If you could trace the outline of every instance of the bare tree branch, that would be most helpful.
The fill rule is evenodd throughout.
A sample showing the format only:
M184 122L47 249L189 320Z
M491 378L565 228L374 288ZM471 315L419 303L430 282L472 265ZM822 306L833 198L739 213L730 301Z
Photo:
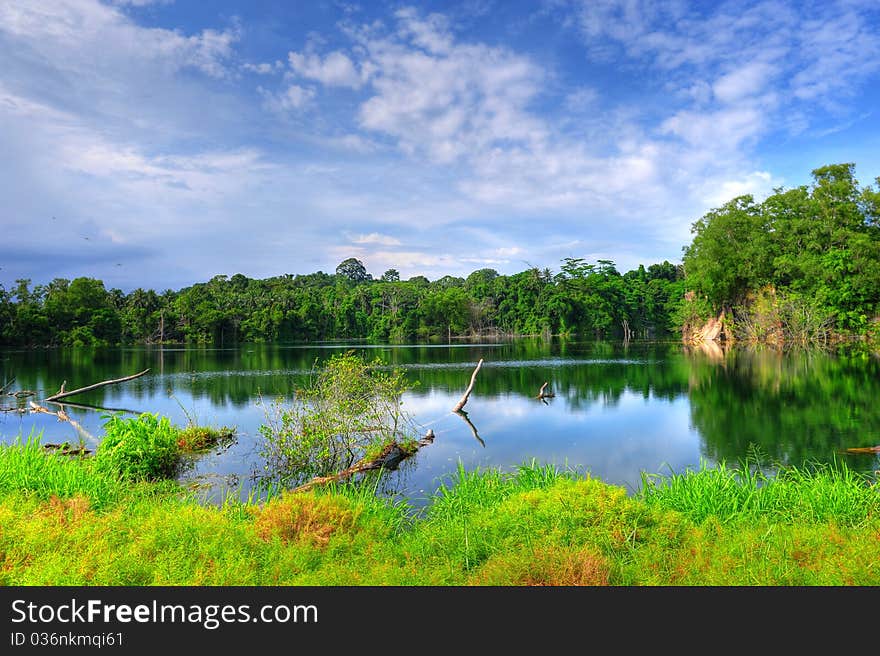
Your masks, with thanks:
M470 382L464 394L453 409L453 412L458 412L464 407L474 386L476 376L484 360L481 358L478 362L471 376Z
M92 385L65 392L64 388L66 380L59 392L46 398L45 401L54 401L88 391L109 385L123 382L137 378L146 374L150 369L148 368L141 372L126 377L99 382Z

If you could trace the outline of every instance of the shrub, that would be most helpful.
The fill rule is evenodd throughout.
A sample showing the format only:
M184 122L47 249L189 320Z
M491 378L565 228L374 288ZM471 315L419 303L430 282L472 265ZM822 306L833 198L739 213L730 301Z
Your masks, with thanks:
M377 455L390 444L411 444L414 431L409 417L401 407L401 396L408 387L401 372L387 370L378 359L369 364L351 351L329 358L308 389L298 390L291 404L279 399L266 409L266 421L259 430L263 439L262 450L269 478L279 478L289 481L334 473L369 455Z
M123 479L136 480L155 480L173 476L177 469L180 454L178 444L178 430L173 426L168 418L149 413L143 413L138 416L125 419L119 415L102 415L106 420L104 425L105 435L98 448L95 456L96 464L100 470L110 472Z

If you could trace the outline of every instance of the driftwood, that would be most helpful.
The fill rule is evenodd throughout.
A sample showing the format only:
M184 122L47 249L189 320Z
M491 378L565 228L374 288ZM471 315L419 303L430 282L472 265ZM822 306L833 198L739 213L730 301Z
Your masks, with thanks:
M470 421L466 412L461 410L454 412L463 419L469 427L472 433L475 438L481 445L481 446L485 447L485 443L479 436L476 428L471 421Z
M102 387L123 382L137 378L146 374L150 369L148 368L143 371L126 377L104 381L70 391L64 391L66 381L63 383L59 392L46 398L45 401L54 401L88 391Z
M43 445L44 450L60 455L90 455L92 451L82 446L77 447L73 447L66 443L63 444L47 443Z
M308 482L293 489L292 492L302 492L307 491L317 486L350 478L356 474L372 470L383 469L390 471L396 470L401 462L415 453L419 447L431 442L434 438L431 430L424 440L420 441L414 449L404 449L395 441L386 446L380 454L371 460L363 460L343 470L331 475L313 478Z
M0 394L1 394L5 393L7 389L11 387L15 380L15 377L14 377L10 380L0 388Z
M556 395L552 392L547 392L545 391L549 383L545 381L543 385L542 385L536 398L541 399L552 398Z
M474 386L476 376L484 360L481 358L478 362L471 376L470 382L464 394L453 409L453 412L459 412L465 405Z
M63 408L56 412L53 412L44 407L43 407L32 401L28 403L35 412L43 413L55 416L61 421L65 421L69 423L79 432L91 440L95 441L95 438L78 423L67 415Z
M847 448L845 452L855 454L880 454L880 445L876 446L870 447L857 447Z

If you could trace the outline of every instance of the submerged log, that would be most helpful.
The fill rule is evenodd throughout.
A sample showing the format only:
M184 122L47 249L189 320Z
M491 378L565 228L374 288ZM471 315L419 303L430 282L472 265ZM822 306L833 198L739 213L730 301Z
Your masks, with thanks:
M466 404L475 384L475 380L483 362L482 357L478 362L471 376L470 382L464 394L453 409L453 412L459 412Z
M322 477L316 477L304 484L294 488L291 492L306 492L316 486L347 479L359 473L379 469L384 469L390 471L396 470L402 461L415 454L421 444L411 448L406 448L394 441L385 447L379 455L370 460L362 460L348 468L334 474Z
M92 451L82 446L74 447L66 443L61 444L47 443L43 445L43 449L50 452L53 452L58 455L78 455L82 456L91 454Z
M138 373L121 378L104 381L70 391L64 391L66 381L63 382L59 392L46 398L45 401L54 401L88 391L102 387L127 381L137 378L144 375L151 370L148 368Z

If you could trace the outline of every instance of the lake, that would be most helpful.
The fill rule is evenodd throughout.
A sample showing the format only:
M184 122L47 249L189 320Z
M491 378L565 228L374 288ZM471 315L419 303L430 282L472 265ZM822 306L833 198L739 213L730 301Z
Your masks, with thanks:
M361 343L289 345L245 344L233 348L149 347L0 351L0 387L15 376L13 390L33 390L38 401L58 391L64 381L68 390L150 369L146 376L71 397L65 411L96 438L85 445L94 450L102 432L102 408L129 413L158 412L181 426L191 419L203 425L236 427L235 442L199 457L182 472L180 481L200 488L209 500L218 501L226 494L259 496L264 463L260 455L259 425L266 419L263 404L305 385L313 368L332 354L350 349L403 370L415 387L404 395L403 408L411 414L421 434L432 428L436 439L384 478L383 490L418 506L461 465L467 469L494 467L509 470L532 459L579 471L634 492L642 486L642 473L667 474L725 461L732 466L755 454L771 465L843 461L855 470L875 475L880 465L879 456L842 454L846 448L880 445L880 362L876 356L858 352L836 353L738 348L728 350L688 347L676 342L618 343L553 339L522 339L504 342L402 345L374 345ZM7 443L41 430L43 442L79 441L75 427L44 414L8 410L12 406L26 407L28 399L0 396L0 440ZM462 416L452 413L481 357L484 361ZM536 397L545 381L555 397L541 400Z

